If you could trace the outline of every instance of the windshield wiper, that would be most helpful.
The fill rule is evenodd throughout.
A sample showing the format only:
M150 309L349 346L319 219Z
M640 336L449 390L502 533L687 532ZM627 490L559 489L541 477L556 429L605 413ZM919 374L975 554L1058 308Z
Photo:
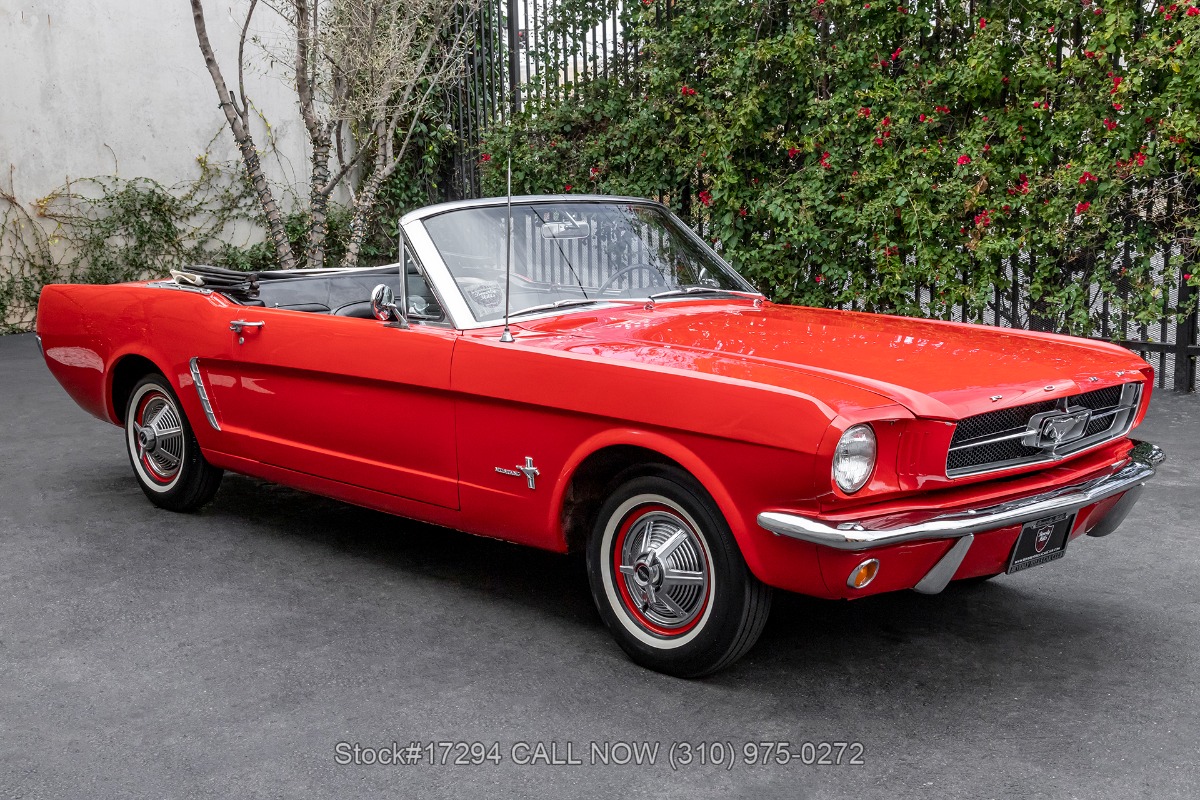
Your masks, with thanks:
M630 303L643 304L644 300L632 298L568 298L551 303L538 305L511 312L510 317L530 314L542 311L551 311L571 306L607 303Z
M697 294L712 294L729 295L753 299L760 305L765 296L759 293L741 291L737 290L695 285L677 288L648 296L649 304L652 308L658 299L685 296Z

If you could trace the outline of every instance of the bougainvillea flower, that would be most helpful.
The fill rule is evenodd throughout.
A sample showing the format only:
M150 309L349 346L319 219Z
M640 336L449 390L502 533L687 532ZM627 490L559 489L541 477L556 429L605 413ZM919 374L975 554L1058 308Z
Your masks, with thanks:
M958 165L965 165L970 163L971 159L969 155L963 154L958 157L957 162Z
M702 204L707 207L711 205L712 197L711 192L703 190L698 193L698 196Z
M1076 205L1075 211L1076 214L1082 214L1087 211L1090 207L1090 202L1084 201Z

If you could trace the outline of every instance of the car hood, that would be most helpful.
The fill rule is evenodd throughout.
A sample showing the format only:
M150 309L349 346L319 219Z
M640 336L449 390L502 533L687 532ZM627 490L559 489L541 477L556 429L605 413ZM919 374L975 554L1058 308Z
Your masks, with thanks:
M712 370L732 359L762 366L754 379L780 386L780 374L791 375L785 388L794 388L797 373L854 385L907 407L915 415L930 418L955 419L1003 407L1066 396L1127 381L1147 365L1129 351L1112 344L1057 335L903 317L771 304L756 308L750 303L712 302L664 302L649 310L623 307L603 313L580 313L551 318L523 326L556 339L558 347L670 367Z

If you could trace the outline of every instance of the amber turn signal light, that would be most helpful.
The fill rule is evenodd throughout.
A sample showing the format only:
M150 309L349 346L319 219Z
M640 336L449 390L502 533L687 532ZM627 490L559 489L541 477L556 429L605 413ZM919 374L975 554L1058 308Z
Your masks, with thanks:
M857 589L865 588L877 575L879 568L879 560L871 558L858 565L850 574L847 580L847 584L850 588Z

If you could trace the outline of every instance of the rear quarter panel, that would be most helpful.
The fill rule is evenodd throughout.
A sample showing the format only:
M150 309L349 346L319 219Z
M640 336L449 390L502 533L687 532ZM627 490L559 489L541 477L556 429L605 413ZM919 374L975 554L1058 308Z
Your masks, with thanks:
M41 293L36 326L48 368L72 398L94 417L119 425L125 409L112 406L113 370L124 357L134 355L148 359L170 381L190 421L204 420L204 412L192 385L188 362L192 355L214 355L229 346L227 324L223 324L232 305L220 295L146 287L143 283L102 286L82 285L49 285ZM213 444L208 426L192 424L202 448Z

